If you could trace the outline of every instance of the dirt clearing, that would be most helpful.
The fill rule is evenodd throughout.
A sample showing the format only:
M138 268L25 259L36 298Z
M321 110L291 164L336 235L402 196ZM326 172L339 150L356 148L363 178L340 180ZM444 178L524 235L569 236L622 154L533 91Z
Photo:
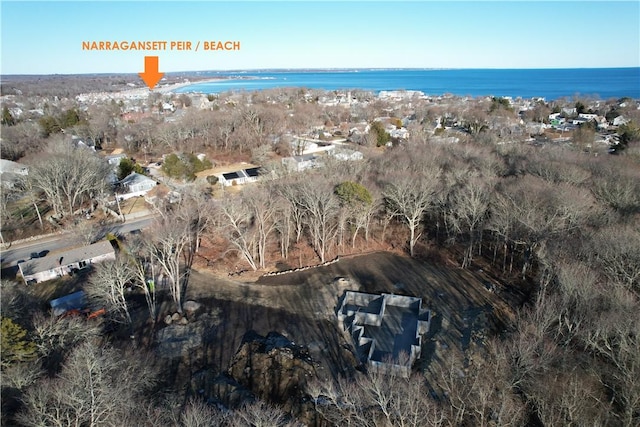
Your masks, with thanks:
M426 367L434 357L441 357L441 351L448 349L465 349L474 340L481 341L488 334L501 331L514 318L515 308L524 302L524 294L510 290L504 284L493 281L489 283L486 275L482 272L435 264L387 252L380 252L343 259L330 265L271 277L262 277L251 284L214 276L204 272L193 272L186 298L199 301L210 307L219 309L220 323L206 340L205 363L210 368L224 370L246 331L253 330L263 335L272 330L281 333L297 343L307 345L323 370L327 369L334 375L349 369L354 360L346 349L352 345L336 326L335 311L339 296L346 290L353 290L374 293L382 292L421 297L424 307L433 310L433 321L423 349L422 367Z

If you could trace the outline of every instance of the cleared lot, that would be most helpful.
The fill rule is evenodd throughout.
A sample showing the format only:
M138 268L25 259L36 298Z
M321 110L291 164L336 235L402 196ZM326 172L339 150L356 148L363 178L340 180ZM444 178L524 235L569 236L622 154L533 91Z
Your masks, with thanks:
M495 292L488 291L486 285L488 278L483 271L472 272L458 268L434 264L387 252L380 252L344 259L331 265L270 277L263 277L252 283L244 283L195 272L188 290L188 299L194 299L219 310L220 323L211 330L205 345L202 362L215 370L224 370L246 331L253 330L264 335L270 331L282 333L298 344L307 345L325 373L334 375L350 370L354 361L349 340L336 328L335 313L339 298L345 290L355 290L373 293L383 292L423 297L423 307L431 309L434 315L431 329L423 347L422 367L426 367L448 349L465 349L473 339L480 341L488 333L502 330L514 316L514 310L525 300L525 295L492 280Z

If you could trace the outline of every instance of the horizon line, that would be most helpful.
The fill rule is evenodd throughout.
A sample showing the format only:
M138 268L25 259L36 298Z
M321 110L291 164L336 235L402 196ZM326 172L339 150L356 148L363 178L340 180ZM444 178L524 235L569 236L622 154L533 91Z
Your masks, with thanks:
M275 72L292 71L304 72L325 71L415 71L448 71L471 70L575 70L598 69L640 69L640 65L636 66L618 66L596 67L547 67L523 68L501 67L349 67L339 68L329 67L325 68L309 67L301 67L255 68L244 68L220 69L168 71L162 71L166 74L210 73L208 72L221 73L244 72L267 72L271 71ZM138 75L138 72L82 72L78 73L54 73L36 74L22 73L8 74L0 73L0 77L39 76L69 76L112 75Z

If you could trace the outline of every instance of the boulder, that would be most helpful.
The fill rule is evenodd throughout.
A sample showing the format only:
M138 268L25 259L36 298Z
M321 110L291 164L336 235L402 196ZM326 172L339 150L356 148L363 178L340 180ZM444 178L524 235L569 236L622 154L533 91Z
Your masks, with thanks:
M315 376L315 367L307 349L294 343L279 333L270 332L265 338L253 331L249 331L244 336L240 347L232 359L227 374L237 382L252 392L258 398L282 405L284 410L290 410L294 407L298 407L300 402L306 398L305 391L307 379Z
M171 315L167 315L166 317L165 315L164 322L168 325L170 325L172 322L172 317Z
M163 358L179 358L202 345L202 334L197 324L190 324L185 326L174 323L160 330L157 335L158 345L156 349L159 356Z
M202 304L192 300L187 300L183 305L183 310L188 314L197 312L202 306Z

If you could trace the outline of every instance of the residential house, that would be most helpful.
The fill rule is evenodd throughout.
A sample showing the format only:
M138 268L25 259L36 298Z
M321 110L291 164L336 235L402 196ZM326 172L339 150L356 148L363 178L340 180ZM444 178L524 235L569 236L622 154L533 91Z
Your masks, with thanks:
M397 129L399 128L394 128L389 131L391 138L398 139L405 139L405 140L409 138L409 133L407 129L403 127L404 128Z
M118 191L117 196L120 200L125 200L134 197L147 195L145 194L159 184L154 180L144 175L134 172L133 172L118 183L119 187L125 192L119 193Z
M294 154L299 156L309 154L320 152L333 150L336 147L333 144L319 140L301 137L293 137L291 144L292 149Z
M334 151L327 153L338 160L345 161L357 161L363 159L363 154L362 152L345 148L338 148Z
M28 175L28 166L12 161L4 159L0 159L0 176L6 173L10 173L18 175L22 175L24 176Z
M612 122L612 125L615 126L620 126L627 123L629 121L621 115L616 117L615 117Z
M162 105L162 111L164 112L171 111L169 112L174 112L176 108L173 102L163 102Z
M260 173L260 167L252 167L248 168L239 170L216 174L214 175L218 178L218 182L223 186L241 185L248 183L255 182L259 179Z
M128 157L127 154L123 153L119 153L117 154L113 154L105 156L105 158L109 164L110 165L114 168L117 168L120 164L121 160Z
M319 161L317 156L313 154L307 154L305 155L288 157L282 158L282 164L290 171L299 172L303 171L307 169L321 167L322 163Z
M392 370L405 377L409 376L412 365L420 357L422 337L429 329L431 312L422 308L422 299L414 297L386 294L377 295L350 291L346 291L337 313L338 323L342 330L350 334L362 362L367 363L370 369L386 372Z
M25 176L28 175L28 166L19 163L4 159L0 159L0 178L1 186L5 188L13 188L19 180L21 176Z
M66 275L87 267L93 264L108 260L115 260L115 252L113 247L110 242L105 240L90 245L50 254L41 258L36 258L26 261L18 263L19 272L26 284L37 283L49 280Z
M585 113L580 113L578 116L578 117L583 118L590 121L593 120L597 120L598 116L597 114Z

